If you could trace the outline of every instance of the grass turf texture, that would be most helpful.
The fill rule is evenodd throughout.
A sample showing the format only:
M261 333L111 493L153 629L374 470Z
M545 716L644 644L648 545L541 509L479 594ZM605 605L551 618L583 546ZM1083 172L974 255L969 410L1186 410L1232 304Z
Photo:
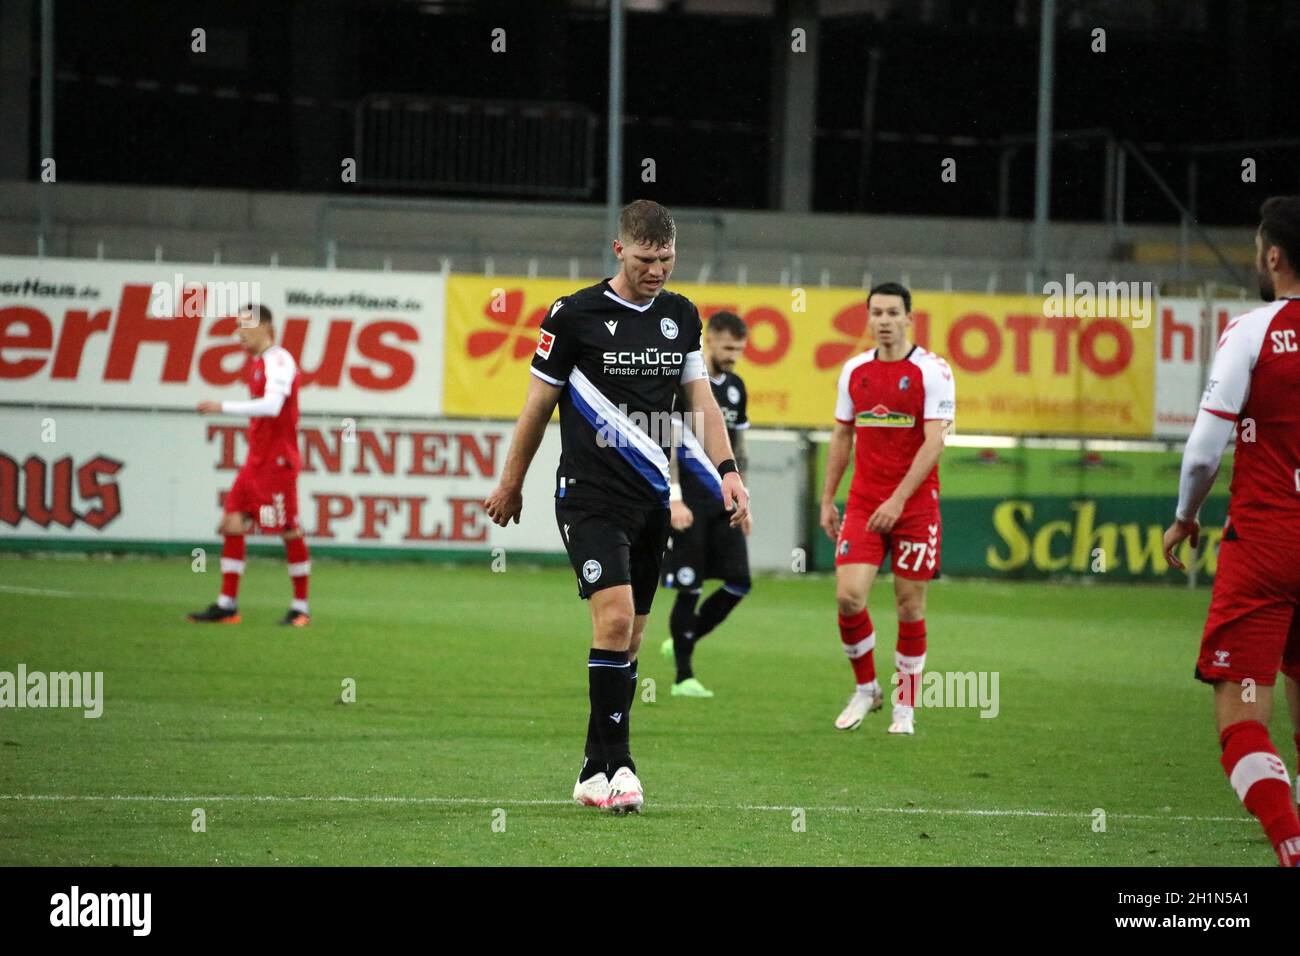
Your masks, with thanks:
M1219 769L1209 690L1190 677L1208 591L944 580L931 590L929 670L1000 671L1001 713L985 720L974 710L920 710L915 738L887 736L888 705L851 734L831 727L853 684L838 641L829 577L759 578L753 593L696 652L696 673L719 695L711 702L671 698L672 665L659 655L672 595L661 591L649 627L640 676L657 680L657 701L633 707L633 741L648 799L640 817L615 817L566 803L581 759L587 712L588 615L568 571L317 562L312 580L314 624L305 630L275 626L290 598L283 562L250 560L241 595L241 626L192 626L182 615L211 601L219 575L192 573L187 559L0 558L0 671L104 671L105 713L96 721L71 710L0 710L0 864L721 864L1268 865L1274 858L1260 830L1241 808ZM896 627L888 581L873 591L880 676L889 680ZM1280 693L1272 731L1288 766L1295 760ZM14 795L169 799L11 800ZM356 680L356 703L338 703L344 677ZM195 807L206 810L206 833L190 830ZM1106 832L1093 832L1093 809L1106 812ZM797 832L792 808L803 808L807 829Z

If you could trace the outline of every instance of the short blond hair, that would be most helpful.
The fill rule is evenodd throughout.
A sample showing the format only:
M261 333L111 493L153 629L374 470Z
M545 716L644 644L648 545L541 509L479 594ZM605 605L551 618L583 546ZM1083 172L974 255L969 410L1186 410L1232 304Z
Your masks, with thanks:
M656 248L664 247L674 243L676 234L675 222L670 212L663 205L650 200L640 199L630 203L621 210L618 226L620 240L625 242L629 240L635 243L649 245Z

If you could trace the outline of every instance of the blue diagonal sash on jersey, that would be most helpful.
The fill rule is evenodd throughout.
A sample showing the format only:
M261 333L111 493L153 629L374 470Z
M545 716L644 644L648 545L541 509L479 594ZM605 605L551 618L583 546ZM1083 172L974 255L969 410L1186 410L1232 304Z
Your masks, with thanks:
M615 440L610 443L626 461L633 466L666 502L669 494L669 464L662 448L596 388L582 372L575 367L568 378L569 394L575 408L600 434L605 428L613 431Z
M705 488L722 498L721 476L711 462L707 454L689 426L684 424L682 431L682 445L679 455L679 460Z

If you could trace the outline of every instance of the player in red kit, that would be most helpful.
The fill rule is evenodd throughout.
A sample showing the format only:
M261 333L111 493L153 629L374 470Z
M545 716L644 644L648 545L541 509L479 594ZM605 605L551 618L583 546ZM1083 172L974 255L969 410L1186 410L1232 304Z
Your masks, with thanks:
M1300 824L1287 771L1267 732L1277 674L1283 673L1297 749L1300 758L1300 479L1300 241L1300 196L1271 198L1264 203L1256 243L1261 292L1267 305L1232 320L1222 332L1198 413L1184 453L1175 521L1164 534L1165 557L1175 568L1185 567L1175 552L1186 538L1194 548L1199 540L1198 513L1214 482L1225 447L1237 428L1230 498L1211 601L1195 671L1197 678L1212 685L1223 769L1246 809L1260 821L1283 867L1300 867Z
M896 673L890 734L914 734L916 697L926 656L925 605L927 586L939 568L941 529L937 464L956 411L952 371L942 358L910 342L911 293L896 282L873 287L867 298L869 329L878 346L848 360L841 373L821 507L821 526L836 544L837 598L841 641L854 671L857 687L834 725L840 730L853 730L884 701L874 666L875 631L867 608L867 596L886 555L891 556L899 631L895 655ZM836 492L856 444L855 468L843 523L834 502Z
M218 601L203 611L188 615L193 622L238 623L237 592L245 564L245 536L257 524L263 531L280 534L284 541L294 601L280 624L302 627L309 624L308 589L310 566L308 548L298 521L297 481L300 465L297 430L299 415L299 371L290 352L275 344L271 312L264 306L250 306L239 314L238 337L252 357L248 382L252 398L248 401L202 401L197 408L202 415L219 413L248 416L248 456L225 500L223 517L218 530L224 537L221 563L222 585Z

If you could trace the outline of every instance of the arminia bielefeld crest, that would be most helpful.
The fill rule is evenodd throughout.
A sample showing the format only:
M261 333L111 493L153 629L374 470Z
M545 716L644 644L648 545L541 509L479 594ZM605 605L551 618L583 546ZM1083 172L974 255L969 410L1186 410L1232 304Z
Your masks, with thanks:
M672 340L676 338L678 334L678 326L671 318L663 317L660 323L661 331L665 338Z

